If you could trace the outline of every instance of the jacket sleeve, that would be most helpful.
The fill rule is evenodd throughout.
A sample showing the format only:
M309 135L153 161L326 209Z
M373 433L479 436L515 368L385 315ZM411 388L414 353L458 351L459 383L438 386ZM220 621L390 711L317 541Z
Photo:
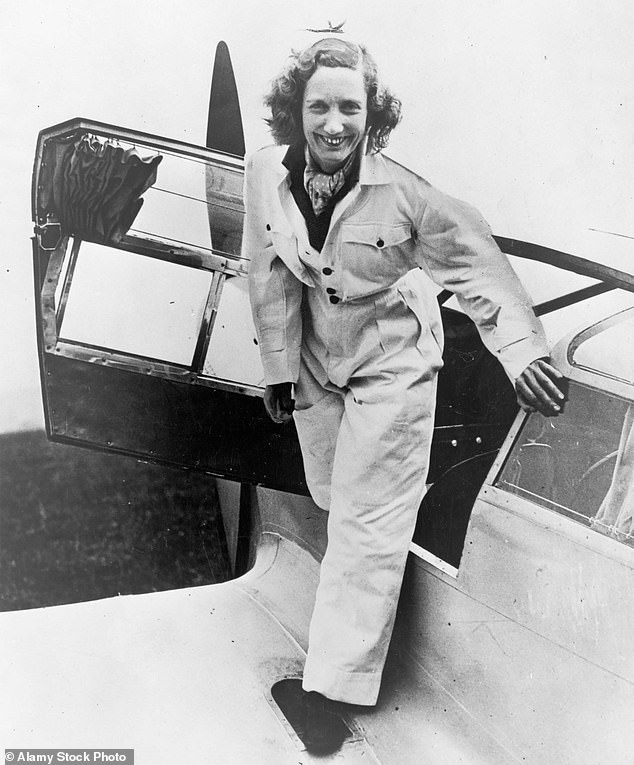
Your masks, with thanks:
M245 171L244 201L246 210L242 244L242 256L250 261L249 270L249 294L266 384L270 385L283 382L296 382L298 378L302 328L301 314L302 284L288 269L276 252L266 218L266 195L276 195L276 189L267 187L264 174L251 157L247 161Z
M447 196L442 195L425 206L417 233L420 256L419 264L437 284L455 294L461 307L474 322L486 347L502 364L513 383L531 362L550 353L541 323L534 313L531 301L505 255L501 252L493 238L489 227L477 210L465 203Z

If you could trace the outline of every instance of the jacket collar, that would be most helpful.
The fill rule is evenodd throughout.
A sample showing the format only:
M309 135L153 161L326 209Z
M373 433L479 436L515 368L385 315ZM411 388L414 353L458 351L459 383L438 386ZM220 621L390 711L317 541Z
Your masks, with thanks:
M361 161L359 177L359 181L360 185L382 185L389 184L391 180L387 167L385 159L380 152L373 154L364 154Z
M391 180L384 157L381 153L369 154L363 152L361 159L359 173L359 184L363 186L382 185L389 184ZM293 147L277 146L278 152L276 155L279 159L276 169L280 182L286 179L291 174L288 165L292 160Z

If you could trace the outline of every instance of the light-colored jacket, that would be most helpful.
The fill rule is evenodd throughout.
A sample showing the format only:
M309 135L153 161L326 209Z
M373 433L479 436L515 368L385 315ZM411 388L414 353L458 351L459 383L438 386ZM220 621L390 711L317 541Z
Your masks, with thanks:
M420 321L426 321L435 339L442 345L442 332L437 301L430 296L433 283L456 294L462 308L475 323L486 347L500 360L511 380L515 380L530 362L549 353L541 324L533 312L531 302L504 254L498 248L485 221L473 207L440 192L423 179L382 154L363 155L358 184L335 206L330 227L320 255L310 246L305 222L291 194L288 169L281 163L288 147L268 146L247 158L245 185L246 218L243 240L243 255L251 261L249 272L251 303L267 384L297 381L302 337L301 303L304 286L314 289L334 288L341 302L358 301L387 289L408 272L418 266L423 272L420 276L431 288L420 290L421 305L414 309ZM315 261L331 272L325 280L314 266Z

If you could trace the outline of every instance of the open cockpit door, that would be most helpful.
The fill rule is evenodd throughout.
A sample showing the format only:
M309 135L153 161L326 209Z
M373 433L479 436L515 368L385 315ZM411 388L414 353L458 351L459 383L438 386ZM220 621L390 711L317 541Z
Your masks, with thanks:
M306 492L299 450L293 428L278 429L267 417L260 399L263 379L247 293L247 265L241 257L243 159L237 156L78 118L40 132L33 176L34 261L39 350L46 425L50 439L127 454L140 458L204 471L236 480L301 493Z

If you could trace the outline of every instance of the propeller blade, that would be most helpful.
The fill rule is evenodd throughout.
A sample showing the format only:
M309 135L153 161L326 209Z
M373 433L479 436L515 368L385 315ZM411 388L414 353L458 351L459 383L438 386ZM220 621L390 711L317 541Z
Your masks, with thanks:
M208 148L242 157L245 155L245 147L243 127L237 90L228 47L222 40L217 46L212 78L208 118L206 144Z

